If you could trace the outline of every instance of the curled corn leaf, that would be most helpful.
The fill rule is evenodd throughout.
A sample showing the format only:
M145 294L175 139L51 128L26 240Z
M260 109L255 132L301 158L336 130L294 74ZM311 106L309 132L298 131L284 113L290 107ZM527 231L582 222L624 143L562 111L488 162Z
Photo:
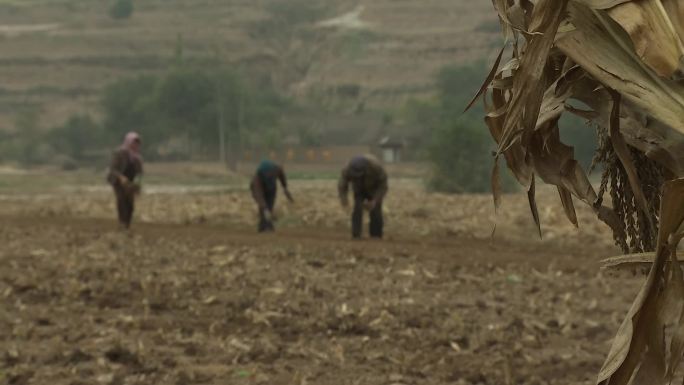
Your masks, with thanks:
M677 0L542 0L534 1L495 0L493 4L499 15L509 47L502 50L477 97L484 95L487 115L485 121L498 146L495 158L503 157L516 179L527 189L532 216L541 230L535 195L535 177L556 186L568 220L578 226L574 198L590 206L600 219L610 226L624 248L649 248L645 263L651 267L647 280L620 328L597 380L598 385L649 385L670 383L676 374L684 349L684 281L676 254L677 246L684 235L684 63L684 2ZM558 123L564 113L574 114L588 121L589 127L597 130L604 150L603 160L612 162L605 173L600 191L594 189L585 171L574 158L574 149L561 141ZM495 164L492 180L495 205L500 206L499 169ZM602 196L606 188L611 188L612 206L605 205ZM501 67L502 54L512 58ZM618 259L620 266L631 262L627 259Z

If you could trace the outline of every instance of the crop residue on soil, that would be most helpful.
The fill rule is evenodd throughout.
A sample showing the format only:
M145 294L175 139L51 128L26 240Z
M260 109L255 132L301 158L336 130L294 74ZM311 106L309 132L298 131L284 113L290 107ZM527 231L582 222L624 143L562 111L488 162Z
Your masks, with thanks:
M222 221L208 213L205 222L164 221L160 215L137 225L131 234L117 232L111 220L98 215L98 198L88 196L94 208L92 217L85 212L46 211L54 202L47 198L0 216L0 352L0 373L3 383L20 384L568 384L592 384L619 323L642 279L602 276L596 263L609 248L593 252L579 243L561 247L508 237L496 242L467 233L468 228L448 236L438 228L421 234L397 223L393 229L404 235L382 242L352 242L336 223L293 221L271 236L256 235L251 222ZM186 195L164 197L188 205L216 204L211 197ZM407 203L388 215L396 220L420 208ZM141 211L153 217L154 209L141 207ZM427 216L435 207L426 204ZM232 200L230 193L221 202Z

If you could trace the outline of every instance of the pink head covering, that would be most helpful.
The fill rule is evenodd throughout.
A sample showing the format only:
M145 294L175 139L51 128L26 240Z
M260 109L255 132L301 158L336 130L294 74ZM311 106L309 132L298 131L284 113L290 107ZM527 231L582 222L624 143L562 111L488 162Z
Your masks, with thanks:
M121 146L121 148L127 151L131 157L136 159L142 162L142 158L139 150L139 146L133 144L137 142L140 143L140 135L135 132L130 132L125 135L124 141Z

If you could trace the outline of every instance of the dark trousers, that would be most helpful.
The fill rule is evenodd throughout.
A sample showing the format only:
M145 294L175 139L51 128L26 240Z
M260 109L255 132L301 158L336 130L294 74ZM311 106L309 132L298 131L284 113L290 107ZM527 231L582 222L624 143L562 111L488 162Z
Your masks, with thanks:
M354 206L352 216L352 238L360 238L362 233L363 223L364 201L371 198L365 195L364 195L355 195L354 200ZM369 213L370 219L369 232L371 237L376 238L383 238L383 226L384 224L382 210L382 201L381 199Z
M124 228L129 228L131 224L133 216L134 210L134 194L128 192L121 186L114 186L114 190L116 198L118 218L120 224L126 227Z
M259 221L258 230L259 232L274 231L274 225L272 220L267 220L265 217L263 208L259 208ZM266 190L264 193L264 199L266 204L266 208L273 214L273 210L275 203L277 190L270 191Z

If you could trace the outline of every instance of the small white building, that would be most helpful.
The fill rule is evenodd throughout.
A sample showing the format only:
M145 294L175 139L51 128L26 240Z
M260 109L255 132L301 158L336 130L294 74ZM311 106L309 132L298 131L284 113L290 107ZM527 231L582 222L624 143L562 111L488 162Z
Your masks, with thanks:
M395 139L389 136L385 136L378 142L378 146L380 150L381 154L382 161L385 163L396 163L401 162L401 152L404 146L403 142Z

